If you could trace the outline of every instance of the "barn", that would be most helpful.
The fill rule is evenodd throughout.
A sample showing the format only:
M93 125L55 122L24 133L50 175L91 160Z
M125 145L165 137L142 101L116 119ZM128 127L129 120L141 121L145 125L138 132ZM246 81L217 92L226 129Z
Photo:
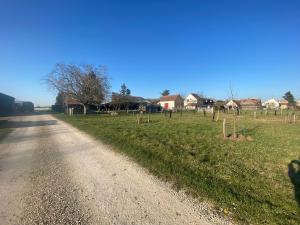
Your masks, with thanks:
M15 98L5 94L1 93L0 94L0 115L8 115L13 113L14 111L14 104Z

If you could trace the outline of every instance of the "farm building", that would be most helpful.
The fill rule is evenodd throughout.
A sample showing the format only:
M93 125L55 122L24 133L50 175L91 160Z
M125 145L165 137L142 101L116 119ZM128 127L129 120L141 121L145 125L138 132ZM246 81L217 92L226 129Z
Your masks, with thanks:
M123 95L113 92L111 98L111 102L110 102L104 105L110 110L137 110L142 107L147 105L151 102L147 100L142 97L129 95Z
M215 104L215 100L206 98L207 99L203 99L203 103L202 108L206 108L209 109L213 108Z
M216 108L216 109L220 110L224 110L225 108L226 102L222 100L217 100L214 105Z
M163 96L161 97L159 102L158 103L163 109L168 110L172 110L178 108L182 108L184 104L184 101L182 97L178 94L179 95L173 95Z
M297 100L296 103L296 107L300 107L300 100Z
M279 100L280 108L283 109L288 109L289 107L289 102L287 100L283 99L281 100Z
M194 93L190 93L185 99L184 102L184 106L187 110L188 109L194 110L199 108L202 107L203 103L203 98L202 98L198 95Z
M68 110L72 109L73 113L76 114L80 114L84 112L84 109L83 104L76 100L72 98L66 98L65 97L64 102L63 108L65 113L69 113Z
M34 104L32 102L26 101L15 101L14 108L15 106L15 112L20 113L30 113L34 112Z
M279 100L278 102L277 100L273 98L271 99L270 99L266 101L262 104L262 106L268 109L278 109L280 106Z
M12 113L13 113L14 109L14 104L15 98L2 93L0 93L0 115L8 115Z
M240 108L240 102L237 100L230 100L225 104L225 108L230 109L235 109Z
M240 108L243 110L256 110L262 108L262 104L260 99L251 99L247 98L249 99L243 99L239 100Z

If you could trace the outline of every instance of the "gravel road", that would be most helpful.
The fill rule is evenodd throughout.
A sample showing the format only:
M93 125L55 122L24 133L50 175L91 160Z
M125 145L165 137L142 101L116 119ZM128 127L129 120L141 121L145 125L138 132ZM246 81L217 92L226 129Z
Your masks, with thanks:
M0 142L0 225L19 224L115 224L119 225L166 224L174 225L193 224L232 224L229 220L221 217L208 203L196 201L181 192L177 192L172 189L170 184L160 181L125 156L114 151L107 146L67 124L57 120L50 115L35 115L1 118L8 120L5 125L16 129Z

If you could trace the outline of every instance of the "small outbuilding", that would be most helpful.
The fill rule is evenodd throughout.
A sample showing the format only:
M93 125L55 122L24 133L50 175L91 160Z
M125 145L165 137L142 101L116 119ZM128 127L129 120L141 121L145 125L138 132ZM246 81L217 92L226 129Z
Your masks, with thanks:
M230 109L235 109L240 108L240 102L237 100L230 100L225 104L225 108Z
M178 94L179 95L172 95L162 96L159 101L158 104L165 110L173 110L178 108L182 108L184 105L184 101L182 97Z
M287 100L283 99L281 100L279 100L280 108L281 109L288 109L289 107L289 102Z

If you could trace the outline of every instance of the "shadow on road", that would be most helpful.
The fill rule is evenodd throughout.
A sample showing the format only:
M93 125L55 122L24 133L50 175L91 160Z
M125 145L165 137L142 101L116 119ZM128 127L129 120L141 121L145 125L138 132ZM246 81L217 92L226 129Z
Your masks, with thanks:
M57 121L56 120L52 120L34 121L16 121L4 120L0 120L0 128L17 128L30 127L45 126L52 125L56 125L57 123Z
M294 186L295 198L298 203L298 204L300 208L300 160L293 160L289 163L288 168L288 174L292 183Z

